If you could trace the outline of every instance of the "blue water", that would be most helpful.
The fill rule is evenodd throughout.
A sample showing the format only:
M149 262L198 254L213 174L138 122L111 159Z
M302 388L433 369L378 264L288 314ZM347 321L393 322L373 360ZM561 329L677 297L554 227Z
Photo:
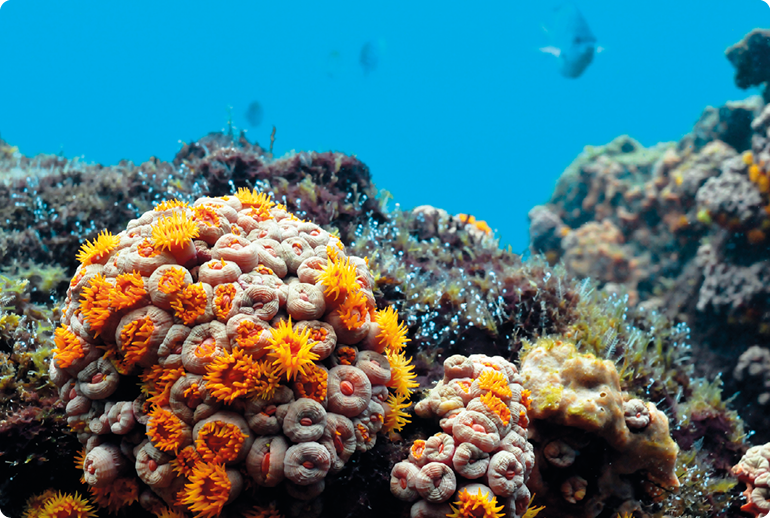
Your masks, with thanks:
M548 198L559 175L586 144L603 144L626 132L646 145L679 138L689 131L704 107L750 95L732 85L733 70L722 53L753 27L770 25L770 8L760 0L653 0L642 2L583 0L577 2L604 51L578 80L560 77L553 57L536 50L548 43L541 28L553 1L425 2L330 2L76 1L8 0L0 9L0 49L3 57L0 82L0 136L27 154L60 153L110 165L123 158L141 162L153 156L171 160L181 144L226 127L229 112L236 128L249 129L248 137L267 147L272 126L277 126L276 155L295 150L337 150L355 154L370 166L377 187L389 190L404 209L426 203L485 219L517 252L527 247L527 210ZM360 48L368 41L377 49L377 68L365 74L359 63ZM244 113L254 99L262 105L265 115L259 127L250 129Z

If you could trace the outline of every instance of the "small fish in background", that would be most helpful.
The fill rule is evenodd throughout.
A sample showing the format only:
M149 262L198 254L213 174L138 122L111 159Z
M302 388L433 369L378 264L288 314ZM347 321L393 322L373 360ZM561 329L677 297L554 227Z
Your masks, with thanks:
M601 48L596 46L596 39L583 16L575 4L571 2L567 2L555 8L552 28L546 30L555 45L540 48L542 52L555 56L559 62L559 72L564 76L570 78L578 78L592 62L595 52L601 52Z
M377 45L370 41L362 45L359 57L359 63L365 75L367 75L375 70L379 63L379 50Z
M256 127L260 125L262 121L263 117L263 109L261 105L258 101L254 101L249 104L245 114L245 117L251 127Z

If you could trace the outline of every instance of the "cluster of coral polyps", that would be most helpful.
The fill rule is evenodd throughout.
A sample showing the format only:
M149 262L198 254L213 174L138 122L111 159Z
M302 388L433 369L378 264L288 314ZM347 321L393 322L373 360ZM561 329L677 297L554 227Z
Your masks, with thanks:
M621 390L619 373L612 361L599 359L592 354L578 352L575 344L567 340L542 338L524 350L521 361L522 383L530 393L529 417L531 421L529 438L535 446L537 462L528 486L549 510L563 516L597 517L611 504L619 512L634 513L643 498L658 498L667 490L680 487L675 471L678 447L669 434L668 418L651 403L630 397ZM642 488L646 494L639 494L638 488Z
M199 199L190 206L177 201L165 202L129 223L126 230L115 236L103 233L80 249L81 264L70 283L61 325L55 332L56 350L49 372L67 406L68 423L84 446L83 475L98 505L114 510L137 499L153 512L165 506L204 517L217 516L246 486L284 486L294 501L312 501L323 491L326 474L339 472L354 452L372 449L378 432L399 430L406 421L404 412L415 377L403 352L407 332L393 309L376 310L372 291L373 279L364 259L346 255L341 241L315 224L301 221L264 194L242 189L234 196Z
M748 501L740 509L756 517L770 515L770 442L764 445L751 447L744 455L736 466L732 468L733 474L738 477L740 481L746 484L747 488L744 493Z
M96 517L93 505L77 493L71 494L53 491L51 488L41 493L30 497L27 501L24 512L23 518L92 518Z
M391 471L391 492L402 500L414 502L411 511L412 518L445 517L478 517L523 516L530 501L530 494L525 484L534 463L533 448L526 440L527 428L526 394L523 390L515 366L499 356L472 355L468 357L454 354L444 362L444 377L415 408L416 414L426 418L439 418L443 432L413 443L408 459L397 463Z

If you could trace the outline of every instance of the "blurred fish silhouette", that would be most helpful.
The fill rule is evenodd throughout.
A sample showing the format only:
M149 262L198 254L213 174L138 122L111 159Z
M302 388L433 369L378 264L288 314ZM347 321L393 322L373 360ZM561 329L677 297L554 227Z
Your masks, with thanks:
M554 45L541 48L542 52L551 54L559 60L559 70L562 75L569 78L578 78L591 63L595 52L601 52L601 48L596 46L596 39L583 16L575 4L571 2L566 2L555 9L552 29L545 29L553 41Z
M359 56L359 63L366 76L377 68L379 61L379 51L376 45L372 42L366 42L362 47Z
M249 105L245 114L246 119L252 127L256 127L260 125L262 121L263 117L263 110L261 104L257 101L252 101Z

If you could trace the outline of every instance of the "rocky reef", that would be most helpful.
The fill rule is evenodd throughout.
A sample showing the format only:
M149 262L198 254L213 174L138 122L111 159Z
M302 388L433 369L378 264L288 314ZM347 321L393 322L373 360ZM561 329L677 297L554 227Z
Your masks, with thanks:
M549 202L530 210L531 249L545 254L551 264L561 261L576 278L592 277L605 292L627 294L632 305L658 311L689 326L701 373L712 377L722 371L728 391L738 393L736 403L759 441L769 440L767 413L770 383L766 344L770 329L770 293L768 289L770 230L770 133L770 109L763 98L757 95L716 108L708 106L690 133L677 142L646 148L625 135L604 146L588 147L562 175ZM766 65L770 60L770 31L756 29L725 52L736 69L736 84L740 87L762 86L766 98Z
M749 467L768 456L748 444L762 442L762 406L770 401L770 357L760 345L770 329L765 277L770 206L770 109L757 97L707 110L683 141L645 149L627 136L585 151L563 175L550 202L531 211L532 257L525 259L501 247L484 222L429 206L389 211L365 164L345 154L304 152L276 158L241 136L214 134L184 146L173 160L103 167L49 155L29 157L0 141L0 274L0 356L0 508L7 516L248 516L407 516L614 517L734 516L764 508L760 495L746 505L743 483L765 490L768 484ZM726 364L729 389L745 382L745 406L725 397L718 373ZM763 45L745 43L744 55L763 52ZM391 343L378 338L386 327Z

